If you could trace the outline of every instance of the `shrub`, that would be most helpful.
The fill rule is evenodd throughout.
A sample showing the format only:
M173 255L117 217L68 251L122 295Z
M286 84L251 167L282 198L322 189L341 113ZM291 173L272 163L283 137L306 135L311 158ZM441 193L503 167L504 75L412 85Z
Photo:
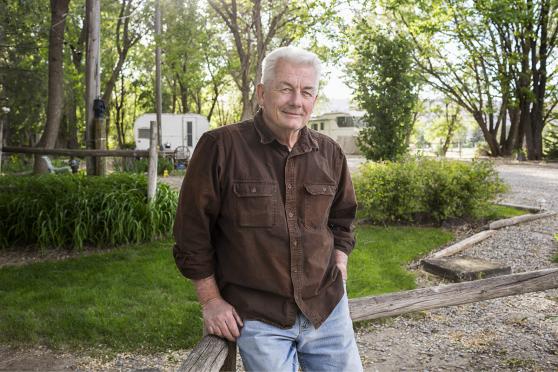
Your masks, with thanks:
M81 249L84 245L109 246L147 241L168 235L171 231L177 204L177 194L166 185L159 184L155 201L151 204L147 204L147 181L144 175L114 174L106 177L88 177L80 175L53 175L17 177L0 176L0 246L37 244L40 248L61 247Z
M122 164L122 159L115 159L113 164L114 166L114 170L119 172L136 173L143 174L148 172L149 162L149 158L142 158L138 159L132 158L126 158L123 169ZM162 175L166 169L170 173L174 169L174 165L172 159L165 157L159 156L157 166L157 171L158 175Z
M474 217L494 199L498 193L505 191L505 186L499 179L490 162L476 162L468 163L444 160L408 159L400 162L367 163L361 166L360 172L354 180L360 216L369 219L374 223L413 222L440 222L451 218Z

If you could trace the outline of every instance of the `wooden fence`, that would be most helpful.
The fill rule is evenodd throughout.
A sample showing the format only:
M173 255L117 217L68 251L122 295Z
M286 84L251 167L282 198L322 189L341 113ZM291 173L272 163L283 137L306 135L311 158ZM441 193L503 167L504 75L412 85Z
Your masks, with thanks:
M406 313L459 305L503 297L558 288L558 268L547 269L502 276L469 282L444 285L376 296L351 299L349 303L352 321L358 321L369 320L384 317L400 315ZM235 371L236 366L236 344L212 335L206 335L195 347L180 367L178 371L199 372Z

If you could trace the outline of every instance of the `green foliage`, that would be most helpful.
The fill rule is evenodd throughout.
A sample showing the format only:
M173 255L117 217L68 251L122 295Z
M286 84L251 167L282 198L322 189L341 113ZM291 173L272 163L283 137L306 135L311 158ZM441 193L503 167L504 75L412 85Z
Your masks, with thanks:
M491 163L485 162L477 162L467 163L454 161L421 159L407 159L400 162L367 163L361 166L360 172L355 178L354 182L361 215L378 224L398 222L430 221L439 222L452 218L473 217L488 205L497 195L505 190L505 186L499 179Z
M146 241L165 236L171 232L177 204L177 194L166 185L159 184L155 201L151 204L147 204L147 181L144 175L114 174L106 177L89 177L77 175L46 175L38 177L0 177L0 246L35 244L41 248L62 247L73 249L81 249L84 245L109 246Z
M352 80L356 87L356 99L359 104L366 112L364 119L367 126L360 131L357 141L358 147L368 160L396 160L407 152L414 119L413 113L417 104L417 75L413 72L412 59L412 45L406 38L398 34L392 35L380 29L373 28L366 21L362 21L357 25L353 40L355 46L354 53L354 62L349 65L348 70Z
M4 345L44 345L54 348L70 348L93 351L100 349L109 352L140 350L144 352L185 349L192 347L202 335L201 313L192 284L184 279L176 268L171 252L172 240L165 240L158 242L132 246L64 261L36 263L21 267L0 267L0 343Z
M134 159L136 158L127 158L124 164L124 169L122 166L122 162L119 160L115 160L114 165L115 171L122 172L134 173L143 174L147 173L149 168L149 158ZM158 175L162 175L166 169L169 173L174 169L174 165L172 159L165 157L159 156L157 166L157 171Z
M405 265L454 239L452 233L438 228L406 227L380 227L360 225L357 229L357 244L355 249L349 257L347 286L349 296L352 298L406 290L415 289L415 279L413 275L405 270Z
M28 172L32 172L33 168L32 158L29 158L25 156L14 154L7 157L2 157L2 166L1 170L3 174L10 174Z
M549 129L548 129L544 138L545 158L553 160L558 160L558 125L550 125Z

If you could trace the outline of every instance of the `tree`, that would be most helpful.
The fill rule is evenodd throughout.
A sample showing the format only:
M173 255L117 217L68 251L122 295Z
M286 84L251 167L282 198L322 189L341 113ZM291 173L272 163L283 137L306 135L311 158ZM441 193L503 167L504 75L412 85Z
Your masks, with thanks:
M48 32L51 25L47 16L49 11L49 2L23 2L16 0L0 1L0 106L6 106L10 108L10 112L7 116L4 137L7 144L18 145L34 146L38 138L37 134L43 128L46 117L45 113L48 78Z
M271 1L252 0L248 1L226 0L209 0L210 6L226 26L232 37L236 58L230 61L231 74L240 92L242 109L241 120L252 117L257 107L255 87L260 82L262 74L262 62L267 52L276 47L287 46L300 39L317 28L326 29L330 21L334 19L336 1L326 2L309 2L293 0Z
M555 2L548 0L479 0L471 2L452 0L440 0L416 3L403 0L389 0L384 3L403 28L403 32L408 32L416 47L415 62L429 84L443 93L470 113L478 124L493 156L509 155L513 149L521 148L525 138L529 159L540 159L542 154L542 133L549 114L558 103L556 87L556 71L548 71L549 62L553 61L558 34L558 9Z
M371 27L367 21L363 19L358 24L354 33L353 40L355 47L353 53L354 61L349 65L348 70L355 87L355 94L357 102L366 112L364 119L367 126L361 130L357 139L358 146L367 159L376 160L395 160L407 152L413 125L416 118L417 90L417 77L413 72L411 43L400 35L388 33L382 29Z
M63 55L65 23L68 12L69 0L51 0L51 26L49 34L48 80L48 89L47 116L44 131L36 147L53 148L57 138L63 111L64 85ZM47 165L43 162L39 160L39 156L35 156L34 173L47 173Z

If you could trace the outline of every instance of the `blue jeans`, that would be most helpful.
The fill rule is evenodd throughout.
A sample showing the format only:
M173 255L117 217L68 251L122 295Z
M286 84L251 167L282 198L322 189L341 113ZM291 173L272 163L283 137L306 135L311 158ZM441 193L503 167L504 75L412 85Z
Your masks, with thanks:
M299 313L293 326L288 329L283 329L255 320L244 320L244 324L237 342L244 366L247 371L297 371L299 364L303 371L362 371L362 366L355 339L348 307L348 300L345 294L333 311L322 325L317 330L303 314Z

